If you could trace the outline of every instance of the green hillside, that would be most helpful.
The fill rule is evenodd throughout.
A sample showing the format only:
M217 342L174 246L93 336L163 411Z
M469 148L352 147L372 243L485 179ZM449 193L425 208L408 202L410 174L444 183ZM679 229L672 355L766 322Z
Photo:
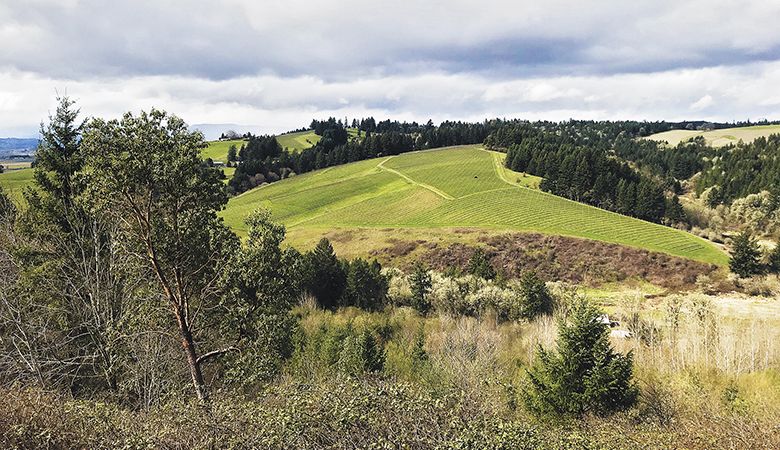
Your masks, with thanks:
M774 134L780 133L780 125L758 125L760 126L739 127L722 129L707 131L685 130L672 130L654 134L647 137L646 139L661 141L667 141L671 146L675 146L679 143L690 139L697 136L703 136L709 145L717 147L731 144L735 144L741 140L745 142L751 142L759 137L764 137Z
M229 140L227 141L210 141L207 148L203 149L201 153L204 159L209 158L215 161L227 162L227 154L231 145L235 145L238 150L246 142L242 140Z
M227 223L239 232L243 231L243 219L252 210L261 206L269 208L275 219L285 223L292 234L310 234L319 230L359 228L381 229L419 229L469 227L493 230L531 231L579 237L643 248L712 263L723 264L727 261L726 255L710 243L688 233L602 210L529 188L538 185L538 179L506 170L502 164L503 154L484 150L481 146L463 146L407 154L364 161L308 173L255 189L232 199L223 215Z
M292 151L300 151L314 146L322 138L309 129L308 131L289 133L280 135L276 137L277 141L282 148L286 148Z

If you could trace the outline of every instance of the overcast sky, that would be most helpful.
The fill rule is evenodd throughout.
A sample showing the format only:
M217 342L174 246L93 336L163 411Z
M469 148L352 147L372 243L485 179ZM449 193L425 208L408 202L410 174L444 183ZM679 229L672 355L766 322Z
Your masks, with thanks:
M73 97L86 115L107 117L154 107L174 112L191 124L239 124L258 132L279 132L307 125L311 118L371 116L404 120L478 120L495 117L562 120L570 118L671 120L698 119L725 121L780 117L780 1L601 0L588 2L547 0L469 1L389 1L115 0L0 0L0 136L32 137L53 106L56 91Z

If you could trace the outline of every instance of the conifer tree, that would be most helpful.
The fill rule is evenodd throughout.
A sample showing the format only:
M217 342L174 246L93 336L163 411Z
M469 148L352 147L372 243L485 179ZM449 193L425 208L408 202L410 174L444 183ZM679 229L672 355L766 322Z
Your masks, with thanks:
M306 265L305 286L316 298L322 308L335 308L339 306L339 301L344 291L346 283L346 276L343 266L336 256L332 246L327 238L322 238L314 249L306 255Z
M601 313L584 299L573 305L569 321L560 323L556 350L547 351L539 347L536 362L528 372L530 387L524 394L525 403L529 410L538 416L578 416L588 413L604 415L631 407L637 400L638 390L633 380L633 359L631 351L626 356L615 352L609 343L609 327L600 320Z
M731 258L729 262L729 266L732 272L742 277L747 277L760 273L762 268L760 262L761 251L755 238L748 232L742 232L735 237L733 241L733 246Z
M780 242L775 247L769 254L768 259L768 263L767 267L769 272L775 274L780 274Z
M546 286L545 282L538 277L534 271L528 271L523 274L520 280L521 304L520 316L525 319L530 320L542 315L551 315L553 312L553 298Z
M428 295L432 287L432 283L430 275L427 268L424 264L417 262L414 267L410 277L410 281L412 293L412 305L416 310L422 314L427 314L431 308L431 304Z
M468 263L467 272L472 275L488 280L493 280L496 276L496 270L491 266L490 260L481 248L477 248Z

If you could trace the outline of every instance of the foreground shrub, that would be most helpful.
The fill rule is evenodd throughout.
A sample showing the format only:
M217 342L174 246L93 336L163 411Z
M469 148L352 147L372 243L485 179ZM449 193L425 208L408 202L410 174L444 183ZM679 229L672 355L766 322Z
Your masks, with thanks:
M583 300L573 306L568 321L561 321L556 351L549 351L539 348L536 362L528 372L530 382L524 396L527 408L538 416L579 416L589 412L602 415L629 408L637 402L638 390L633 381L633 358L631 353L624 356L615 352L610 345L608 325L601 322L599 310Z

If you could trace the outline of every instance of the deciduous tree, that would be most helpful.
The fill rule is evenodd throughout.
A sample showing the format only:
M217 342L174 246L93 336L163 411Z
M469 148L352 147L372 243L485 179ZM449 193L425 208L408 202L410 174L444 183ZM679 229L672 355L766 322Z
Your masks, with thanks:
M197 397L204 402L208 396L201 366L205 361L220 354L221 349L209 347L208 342L197 342L210 336L202 326L205 313L218 302L217 280L232 251L239 245L236 236L222 224L216 213L226 205L227 197L219 169L209 166L200 159L200 151L206 145L200 132L191 132L182 120L157 109L135 116L127 112L121 120L93 120L85 132L83 145L88 153L89 177L89 199L94 210L110 216L122 226L125 250L144 264L153 275L163 299L167 302L177 329Z

